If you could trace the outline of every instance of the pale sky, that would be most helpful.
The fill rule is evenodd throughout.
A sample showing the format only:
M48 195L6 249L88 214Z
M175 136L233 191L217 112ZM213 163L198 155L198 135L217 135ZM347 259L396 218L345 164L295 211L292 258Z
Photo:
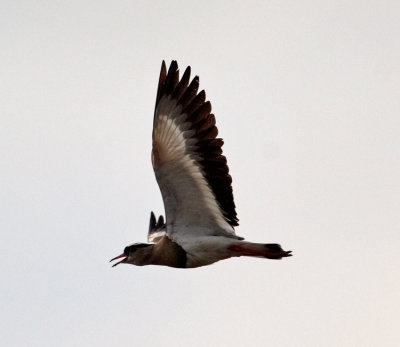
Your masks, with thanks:
M400 283L400 183L400 1L9 1L3 0L0 12L0 133L1 283L0 335L3 346L71 347L146 346L253 346L307 347L400 346ZM233 180L233 187L240 225L235 231L252 242L280 243L284 249L293 250L293 257L279 261L245 258L229 259L204 268L183 270L160 267L110 266L109 261L131 243L145 241L151 210L163 214L163 205L150 162L152 119L161 60L176 59L182 71L190 64L213 106Z

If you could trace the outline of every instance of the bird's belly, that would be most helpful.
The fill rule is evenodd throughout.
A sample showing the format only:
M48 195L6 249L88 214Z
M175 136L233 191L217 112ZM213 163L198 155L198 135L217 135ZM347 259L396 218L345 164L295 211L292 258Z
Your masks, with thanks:
M191 268L209 265L218 261L232 257L231 251L228 250L228 247L237 240L230 238L223 237L219 236L208 236L191 240L191 242L187 242L180 244L186 252L187 259L186 264L186 268Z

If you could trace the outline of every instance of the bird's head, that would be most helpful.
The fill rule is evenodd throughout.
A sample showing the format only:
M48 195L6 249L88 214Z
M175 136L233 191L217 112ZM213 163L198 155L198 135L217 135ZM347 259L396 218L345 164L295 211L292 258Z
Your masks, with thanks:
M125 247L124 252L120 255L110 260L110 262L117 259L124 258L111 266L113 267L121 263L127 263L140 266L147 265L149 264L149 260L152 252L153 245L151 244L140 243L136 243L129 246Z

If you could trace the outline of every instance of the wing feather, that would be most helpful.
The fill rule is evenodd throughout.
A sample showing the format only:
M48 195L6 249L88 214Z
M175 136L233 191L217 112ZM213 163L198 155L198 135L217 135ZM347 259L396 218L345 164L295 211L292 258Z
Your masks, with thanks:
M186 69L180 81L177 61L172 61L167 73L165 62L162 63L158 88L153 128L153 139L152 162L155 173L163 198L166 212L167 232L170 234L177 230L193 230L197 228L200 232L207 234L225 234L235 238L233 229L238 223L231 185L232 181L225 156L222 155L223 139L217 138L218 130L215 124L215 117L211 112L211 103L206 100L206 95L203 90L198 93L199 85L199 80L197 76L190 81L190 66Z
M149 227L148 236L148 242L158 243L156 242L161 239L165 234L166 236L166 225L165 225L163 216L161 215L157 221L155 216L153 212L151 212Z

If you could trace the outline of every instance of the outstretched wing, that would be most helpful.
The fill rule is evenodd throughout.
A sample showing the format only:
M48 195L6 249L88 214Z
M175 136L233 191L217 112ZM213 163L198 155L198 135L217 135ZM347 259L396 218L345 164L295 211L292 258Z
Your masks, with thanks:
M149 227L148 236L148 242L155 243L163 236L166 235L166 224L165 226L163 215L159 216L158 221L157 221L155 216L153 212L151 212Z
M238 221L234 203L230 176L226 159L222 154L223 139L217 138L218 131L215 125L215 118L211 111L211 105L209 101L205 101L206 96L204 90L198 93L199 79L196 75L190 83L190 66L186 69L180 81L177 61L172 61L167 74L165 62L163 60L159 81L153 127L153 139L152 162L155 173L162 195L166 211L167 233L170 237L174 233L202 233L208 235L224 235L236 238L233 227L238 225Z

